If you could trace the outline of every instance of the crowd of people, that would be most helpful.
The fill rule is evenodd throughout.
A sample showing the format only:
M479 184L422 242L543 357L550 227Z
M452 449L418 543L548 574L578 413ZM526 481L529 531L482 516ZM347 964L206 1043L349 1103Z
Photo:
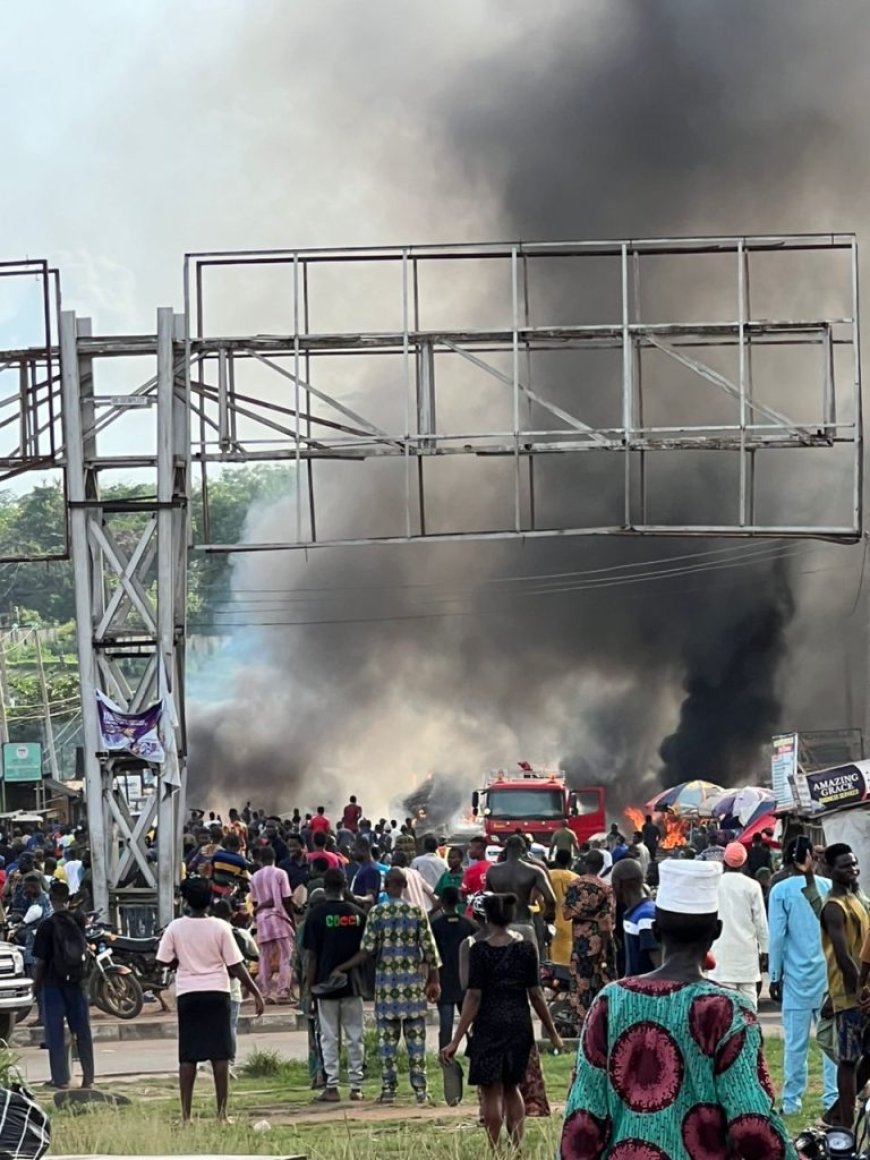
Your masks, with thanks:
M617 824L599 841L581 843L566 824L543 848L516 832L499 845L478 834L455 846L414 819L369 821L353 796L335 821L322 808L281 818L246 806L223 817L195 811L185 830L181 899L184 913L162 933L157 959L175 972L182 1116L188 1119L198 1064L212 1063L218 1115L225 1116L243 995L251 997L257 1013L280 1003L300 1008L307 1019L310 1081L318 1103L340 1103L343 1058L350 1101L363 1100L365 1005L372 1000L382 1104L394 1103L398 1090L397 1052L404 1040L411 1090L421 1106L431 1102L426 1053L426 1008L437 1007L439 1049L446 1076L465 1042L470 1084L478 1088L481 1121L494 1147L504 1132L519 1145L525 1116L551 1114L531 1022L536 1014L555 1049L563 1048L561 1034L579 1035L580 1046L566 1110L561 1155L568 1160L619 1155L619 1142L640 1139L655 1159L701 1155L693 1141L724 1140L736 1155L792 1156L778 1112L797 1113L807 1087L810 1036L815 1028L823 1052L824 1119L830 1124L852 1124L856 1094L870 1077L870 906L858 886L857 858L846 845L814 850L805 838L793 839L778 858L766 836L745 845L711 827L691 831L683 848L665 855L653 817L625 837ZM85 1087L94 1084L93 1050L81 971L84 911L90 904L87 834L61 828L0 841L0 901L34 982L55 1087L70 1085L63 1025L75 1035ZM765 971L772 998L783 1007L784 1069L782 1091L774 1094L764 1061L756 1011ZM568 970L571 1027L556 1025L540 981L542 961Z
M542 960L568 968L573 1033L582 1039L563 1132L563 1157L604 1157L622 1136L633 1139L647 1100L680 1108L682 1117L700 1117L693 1131L709 1133L704 1110L723 1087L720 1069L739 1082L717 1111L725 1136L782 1156L790 1146L775 1112L755 1015L759 980L768 952L767 900L743 846L710 833L703 848L662 860L659 829L651 817L626 839L615 824L603 840L581 844L568 825L556 831L545 848L516 833L499 845L478 834L454 847L413 819L370 822L354 797L334 822L323 808L281 819L251 809L231 810L225 821L201 815L192 818L184 852L188 882L208 883L213 907L227 908L233 928L254 931L260 960L252 992L259 1002L298 1004L308 1017L310 1079L319 1103L341 1102L340 1045L345 1044L348 1099L363 1100L365 1002L372 998L381 1084L379 1103L392 1104L398 1091L397 1050L404 1039L412 1091L420 1105L431 1102L426 1060L426 1009L438 1007L441 1062L449 1069L467 1039L468 1082L479 1091L481 1120L494 1147L504 1132L519 1145L526 1115L549 1115L550 1108L532 1029L534 1012L557 1051L564 1045L541 986ZM683 1079L666 1092L657 1089L648 1072L662 1045L641 1039L607 1074L601 1077L602 1057L633 1020L646 1023L652 1011L675 1042L674 1066ZM235 1046L185 1032L183 1067ZM177 947L165 946L160 955L167 963L177 960ZM226 966L248 957L237 945ZM673 1145L668 1157L696 1154ZM220 1086L217 1104L224 1109L227 1088Z

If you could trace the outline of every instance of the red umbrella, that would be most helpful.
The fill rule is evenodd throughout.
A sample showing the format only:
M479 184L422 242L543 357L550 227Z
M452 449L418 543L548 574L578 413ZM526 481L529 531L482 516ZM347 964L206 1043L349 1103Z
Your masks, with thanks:
M737 840L746 846L750 846L754 835L768 828L774 832L778 819L773 813L767 813L759 817L743 831ZM763 839L768 846L777 849L781 848L781 843L763 835Z

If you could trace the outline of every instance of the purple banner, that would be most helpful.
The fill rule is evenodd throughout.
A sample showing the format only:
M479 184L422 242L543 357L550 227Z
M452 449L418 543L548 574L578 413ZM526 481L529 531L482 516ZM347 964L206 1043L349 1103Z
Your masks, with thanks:
M163 701L159 702L141 711L132 713L123 710L98 690L96 694L101 735L101 748L110 752L125 752L150 763L162 763L165 759L165 753L160 734L160 728L163 711Z

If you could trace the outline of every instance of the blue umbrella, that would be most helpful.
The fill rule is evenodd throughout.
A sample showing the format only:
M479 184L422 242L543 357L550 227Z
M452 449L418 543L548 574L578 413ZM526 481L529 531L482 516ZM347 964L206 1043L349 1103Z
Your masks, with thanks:
M660 811L669 808L675 813L696 811L703 807L707 800L722 793L722 787L701 779L695 779L680 784L669 789L657 799L655 808Z
M748 818L762 816L757 813L761 806L766 806L769 813L775 801L774 794L768 788L750 786L737 789L731 792L727 792L713 804L711 812L714 817L722 819L733 816L743 825L748 824Z
M711 810L711 815L716 818L725 818L733 814L735 801L740 791L735 790L727 793L716 801Z

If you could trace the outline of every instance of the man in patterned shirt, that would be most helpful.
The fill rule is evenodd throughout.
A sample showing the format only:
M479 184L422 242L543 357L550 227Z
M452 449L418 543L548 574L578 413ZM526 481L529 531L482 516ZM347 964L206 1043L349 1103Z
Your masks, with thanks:
M410 1081L419 1105L428 1104L425 1056L425 1017L427 1000L435 1004L440 996L439 973L441 962L427 916L419 906L403 901L401 896L406 884L405 874L400 868L391 868L385 876L386 902L374 906L369 912L360 951L336 970L346 972L371 957L376 964L374 1008L382 1076L381 1103L394 1103L397 1084L396 1056L400 1037L404 1034L409 1060Z

